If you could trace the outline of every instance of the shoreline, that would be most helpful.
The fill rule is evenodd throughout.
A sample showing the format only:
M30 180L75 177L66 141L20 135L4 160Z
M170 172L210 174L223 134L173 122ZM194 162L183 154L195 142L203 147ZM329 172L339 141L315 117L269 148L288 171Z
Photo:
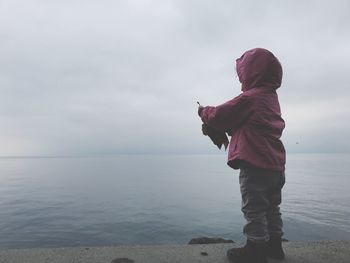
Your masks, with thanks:
M209 244L201 245L197 244L191 245L163 245L147 246L143 245L127 246L94 247L50 248L10 249L0 249L0 263L39 263L43 262L62 263L78 262L85 263L147 263L200 262L225 262L229 262L226 258L226 251L230 248L243 245L236 243ZM350 241L311 241L309 242L284 242L283 245L286 255L285 263L317 263L326 263L330 262L345 263L350 262ZM282 261L269 260L269 262L280 262Z

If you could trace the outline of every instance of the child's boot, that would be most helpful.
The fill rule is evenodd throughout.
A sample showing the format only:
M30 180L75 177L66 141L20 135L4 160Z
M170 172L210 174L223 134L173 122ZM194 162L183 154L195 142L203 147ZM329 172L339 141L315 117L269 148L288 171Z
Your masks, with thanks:
M268 256L273 259L276 259L281 260L285 258L285 254L282 247L282 241L281 237L270 237L270 239L268 242L267 246Z
M246 246L238 248L233 248L227 251L227 256L230 261L236 263L267 263L267 244L265 243L255 243L249 240L247 240Z

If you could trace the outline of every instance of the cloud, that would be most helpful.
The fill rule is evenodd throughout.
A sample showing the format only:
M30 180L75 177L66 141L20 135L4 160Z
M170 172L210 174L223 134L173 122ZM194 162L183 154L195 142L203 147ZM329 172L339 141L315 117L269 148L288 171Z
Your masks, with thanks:
M50 1L32 0L28 1L4 0L0 2L0 119L2 126L0 141L2 147L0 155L130 153L184 153L215 152L207 138L201 136L200 121L196 115L196 101L206 104L217 105L239 94L239 84L235 78L233 61L245 50L259 46L272 50L281 60L284 70L283 85L279 91L282 112L287 124L283 139L289 151L350 151L350 145L346 143L350 128L347 119L350 92L348 88L350 60L347 11L349 6L348 1L334 1L331 6L327 1L309 1L302 3L291 1L271 1L267 4L260 1L159 1L153 0L135 1ZM325 134L333 134L325 139Z

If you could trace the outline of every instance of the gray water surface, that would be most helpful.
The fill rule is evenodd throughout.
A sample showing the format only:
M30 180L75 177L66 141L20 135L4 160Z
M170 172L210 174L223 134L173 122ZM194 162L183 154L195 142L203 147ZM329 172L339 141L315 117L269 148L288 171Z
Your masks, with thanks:
M243 240L242 229L244 222L240 209L241 202L238 181L238 171L234 171L226 165L226 155L127 155L75 158L0 158L0 247L6 248L92 246L130 244L186 244L192 237L209 236L229 238L238 241ZM285 224L285 237L291 240L350 239L350 211L349 207L350 197L349 185L350 155L342 154L290 154L287 161L286 182L283 194L282 212Z

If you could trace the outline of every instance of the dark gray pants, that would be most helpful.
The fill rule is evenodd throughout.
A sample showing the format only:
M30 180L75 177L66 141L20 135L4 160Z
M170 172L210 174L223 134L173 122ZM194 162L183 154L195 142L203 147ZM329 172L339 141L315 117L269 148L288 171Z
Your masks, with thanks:
M242 211L247 222L243 230L246 238L254 242L264 242L268 241L270 237L280 237L284 234L282 229L283 225L279 206L281 202L281 190L285 182L285 177L284 172L282 172L267 170L251 166L245 166L240 168L240 175L239 179L242 198Z

